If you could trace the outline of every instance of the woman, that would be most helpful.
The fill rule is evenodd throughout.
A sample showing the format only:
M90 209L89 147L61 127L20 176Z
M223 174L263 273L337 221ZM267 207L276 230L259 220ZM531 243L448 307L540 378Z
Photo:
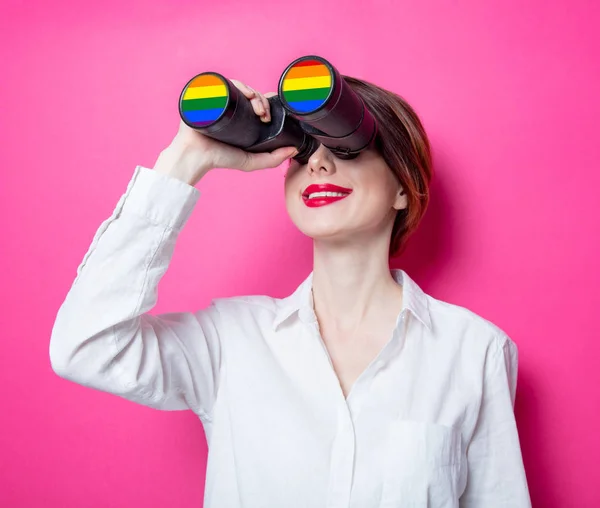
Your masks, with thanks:
M178 236L200 196L195 186L211 168L222 167L251 171L278 166L294 155L293 146L253 155L199 134L182 123L172 143L160 153L153 170L139 165L111 217L101 225L77 272L75 281L59 311L49 345L53 370L62 377L160 410L193 410L204 424L209 450L204 507L352 507L528 507L530 502L513 410L516 389L517 347L499 327L468 310L427 296L404 270L389 270L389 258L399 253L423 216L428 203L431 162L428 138L416 114L402 98L367 82L344 76L379 122L376 143L354 160L340 160L322 145L304 166L292 159L285 177L286 207L297 228L314 239L314 269L291 296L281 299L260 295L216 299L199 311L149 315L156 303L158 283L168 268ZM235 80L263 121L270 121L269 104L264 95ZM322 197L323 183L343 188L336 199Z

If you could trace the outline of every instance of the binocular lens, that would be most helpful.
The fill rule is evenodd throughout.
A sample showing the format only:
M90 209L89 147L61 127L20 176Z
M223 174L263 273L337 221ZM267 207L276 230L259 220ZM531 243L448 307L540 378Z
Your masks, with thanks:
M280 78L279 93L283 107L293 116L302 123L303 130L318 141L323 144L337 156L343 158L353 158L368 147L375 137L377 130L375 119L367 109L362 99L345 80L336 68L323 58L315 55L309 55L297 59L288 66Z
M190 81L183 90L180 108L183 118L188 125L198 128L207 127L217 121L223 114L227 106L229 95L228 87L224 78L213 73L204 73L197 76Z
M333 81L332 72L324 62L311 58L299 61L287 69L282 78L282 99L287 105L292 112L299 114L307 114L314 113L325 104L331 95L333 88Z
M186 124L204 134L229 144L244 148L250 147L257 142L261 135L261 123L254 113L250 101L244 97L235 85L223 76L214 72L206 72L197 75L188 82L180 94L179 107L180 116Z

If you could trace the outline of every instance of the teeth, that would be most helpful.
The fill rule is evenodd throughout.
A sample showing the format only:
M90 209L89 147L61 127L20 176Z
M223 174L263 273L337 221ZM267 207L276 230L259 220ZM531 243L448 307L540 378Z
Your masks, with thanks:
M348 193L334 192L315 192L317 193L313 193L309 194L308 199L310 199L318 197L329 197L338 196L340 197L348 195Z

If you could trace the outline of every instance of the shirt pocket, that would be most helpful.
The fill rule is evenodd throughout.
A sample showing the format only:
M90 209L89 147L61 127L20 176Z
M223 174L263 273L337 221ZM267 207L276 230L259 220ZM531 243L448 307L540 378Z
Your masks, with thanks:
M391 423L385 443L382 494L380 508L452 508L458 506L457 487L461 456L461 435L459 430L453 427L440 424L408 420L397 420Z

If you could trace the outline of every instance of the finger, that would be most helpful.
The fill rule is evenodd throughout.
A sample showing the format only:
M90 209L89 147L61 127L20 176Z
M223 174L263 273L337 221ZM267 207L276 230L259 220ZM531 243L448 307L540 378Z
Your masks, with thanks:
M250 99L255 98L256 94L255 90L241 82L241 81L233 79L229 80L243 93L246 98Z
M229 80L243 93L246 98L250 99L255 114L260 117L263 122L268 122L271 120L269 103L267 99L251 87L235 79Z
M276 92L268 92L263 95L268 98L269 97L277 96L279 94Z
M252 99L251 102L253 109L255 113L256 114L261 117L265 114L264 106L262 101L260 97L258 95Z
M255 93L255 99L260 102L254 107L255 113L260 117L263 122L268 122L271 120L270 111L270 106L267 98L266 98L259 92L253 89L252 89Z
M261 117L265 114L264 106L259 92L258 92L251 87L247 85L244 86L252 92L252 96L251 103L255 114Z
M261 118L261 120L265 122L269 122L271 120L270 109L270 104L267 98L263 95L259 93L259 96L262 102L264 109L264 114Z
M297 152L296 147L285 147L279 148L271 152L257 153L252 153L246 152L246 156L240 168L245 171L251 171L268 168L273 168L278 166L288 159L294 156Z

